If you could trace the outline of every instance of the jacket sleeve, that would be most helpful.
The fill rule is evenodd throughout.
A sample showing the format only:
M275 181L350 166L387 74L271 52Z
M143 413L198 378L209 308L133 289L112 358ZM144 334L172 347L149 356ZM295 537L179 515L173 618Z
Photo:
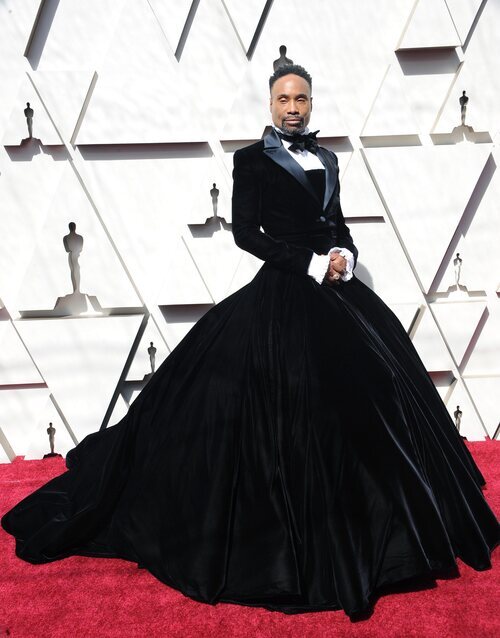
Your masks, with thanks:
M337 235L336 246L344 247L351 251L354 257L354 261L353 270L356 265L358 256L358 250L355 245L349 229L345 221L340 202L340 180L338 180L336 187L336 195L339 201L338 205L337 220ZM337 159L335 155L335 159L337 163Z
M339 203L338 224L338 234L336 244L337 246L344 247L351 251L354 257L353 269L357 263L358 254L358 250L354 243L349 229L345 222L345 221L340 204Z
M237 246L259 258L280 268L306 274L313 255L314 251L306 247L298 246L274 238L260 230L261 220L261 208L260 185L256 174L247 154L236 151L234 155L232 207L232 229L234 240Z

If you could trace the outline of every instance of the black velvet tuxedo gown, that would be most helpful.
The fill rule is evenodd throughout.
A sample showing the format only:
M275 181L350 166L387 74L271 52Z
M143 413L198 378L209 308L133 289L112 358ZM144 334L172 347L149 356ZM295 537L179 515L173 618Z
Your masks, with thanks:
M490 553L499 541L500 526L483 495L484 478L462 440L404 328L384 302L356 277L334 286L322 285L306 274L268 260L249 283L210 309L167 357L118 423L87 436L66 457L67 470L21 501L1 518L4 529L16 537L16 555L32 563L48 562L74 554L101 557L119 557L139 563L162 582L201 602L227 601L291 613L340 608L350 615L371 609L370 596L382 585L440 570L456 571L456 556L478 571L491 567ZM264 180L292 180L283 168L266 158ZM322 201L325 185L325 170L307 176ZM287 246L316 247L317 234L297 236ZM325 248L338 244L329 234Z

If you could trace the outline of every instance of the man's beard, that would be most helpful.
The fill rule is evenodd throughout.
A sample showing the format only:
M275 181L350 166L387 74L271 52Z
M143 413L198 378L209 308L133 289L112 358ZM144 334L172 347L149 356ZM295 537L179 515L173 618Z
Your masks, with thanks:
M286 122L286 118L283 119L282 122L281 128L284 133L288 135L292 135L305 133L304 132L306 127L304 123L304 118L300 117L295 119L300 119L301 123L301 125L297 127L293 127L291 128L287 126Z

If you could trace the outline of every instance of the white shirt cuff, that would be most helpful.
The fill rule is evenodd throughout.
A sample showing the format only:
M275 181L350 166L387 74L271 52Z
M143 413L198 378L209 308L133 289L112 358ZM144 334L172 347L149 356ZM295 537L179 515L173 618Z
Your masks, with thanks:
M314 252L308 269L307 274L313 277L317 282L321 284L328 270L330 262L330 254L320 255Z
M342 281L349 281L353 277L354 257L353 253L345 247L335 247L329 250L328 258L332 252L336 252L341 254L346 260L346 265L345 272L341 276Z

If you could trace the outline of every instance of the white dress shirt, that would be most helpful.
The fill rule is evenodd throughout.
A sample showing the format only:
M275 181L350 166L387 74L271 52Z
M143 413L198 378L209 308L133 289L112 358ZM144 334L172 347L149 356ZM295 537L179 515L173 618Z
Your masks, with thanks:
M334 252L339 253L346 259L346 266L345 271L339 275L343 281L349 281L353 276L352 272L354 265L354 256L352 252L344 247L332 247L327 255L321 255L314 252L308 269L307 274L313 277L318 283L322 283L330 264L330 254ZM324 170L324 166L319 158L316 154L310 152L306 149L293 151L288 150L292 142L283 139L281 142L292 158L300 164L304 170L318 169L319 168ZM272 124L273 128L278 131L284 133L281 129ZM309 133L309 128L305 127L304 134Z

